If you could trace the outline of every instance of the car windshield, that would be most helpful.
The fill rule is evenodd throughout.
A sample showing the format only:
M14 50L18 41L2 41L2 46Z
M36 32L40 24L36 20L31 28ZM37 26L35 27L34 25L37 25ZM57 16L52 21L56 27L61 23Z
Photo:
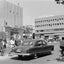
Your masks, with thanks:
M28 46L33 45L33 42L24 42L23 44L24 46Z
M39 41L36 41L35 45L38 46L42 45L46 45L47 44L46 41L41 40L37 40Z

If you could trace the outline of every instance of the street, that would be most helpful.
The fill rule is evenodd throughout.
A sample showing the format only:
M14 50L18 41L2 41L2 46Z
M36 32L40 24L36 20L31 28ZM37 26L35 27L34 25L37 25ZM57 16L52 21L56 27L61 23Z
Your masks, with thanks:
M64 64L64 55L62 58L61 55L61 48L62 50L62 54L64 54L64 46L63 48L64 42L64 0L1 0L0 3L0 64ZM31 55L32 53L32 56L24 56L27 55ZM40 53L44 52L45 52L44 54L40 54ZM60 46L60 41L61 43L62 46ZM22 56L20 58L20 55L24 55ZM45 53L48 52L48 54ZM15 55L16 54L18 55Z
M61 64L59 63L63 64L64 62L59 60L58 59L60 54L59 50L60 52L59 48L60 50L59 46L59 42L55 42L53 43L55 47L54 49L54 53L53 51L51 55L42 55L38 58L36 59L28 57L19 58L19 57L15 55L13 56L4 55L6 56L0 56L0 63L3 64Z

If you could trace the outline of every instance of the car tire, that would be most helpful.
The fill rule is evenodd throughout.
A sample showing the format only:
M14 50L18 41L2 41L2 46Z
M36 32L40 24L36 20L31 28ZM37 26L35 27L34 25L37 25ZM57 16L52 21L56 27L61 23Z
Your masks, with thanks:
M51 54L53 53L50 51L48 51L49 56Z
M64 50L61 50L61 54L64 55Z
M35 60L36 59L38 58L38 54L36 52L34 55Z
M24 57L22 55L18 55L19 59L20 58Z

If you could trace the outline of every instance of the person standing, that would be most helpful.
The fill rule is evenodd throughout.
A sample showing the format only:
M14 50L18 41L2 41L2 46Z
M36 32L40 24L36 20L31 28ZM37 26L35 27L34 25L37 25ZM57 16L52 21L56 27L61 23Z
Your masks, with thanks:
M5 47L6 49L5 45L6 47L4 39L2 39L1 44L1 56L3 56L5 51Z
M11 37L9 44L10 48L9 53L10 55L13 50L15 46L15 41L13 37Z
M15 41L13 37L10 39L10 46L12 49L15 45Z

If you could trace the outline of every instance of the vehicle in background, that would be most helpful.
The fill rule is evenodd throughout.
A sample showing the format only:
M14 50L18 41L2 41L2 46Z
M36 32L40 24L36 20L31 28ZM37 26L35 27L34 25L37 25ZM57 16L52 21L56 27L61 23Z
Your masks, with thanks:
M50 43L54 42L54 39L48 39L49 44Z
M0 53L2 49L3 44L2 46L2 40L5 40L7 36L5 32L0 32ZM5 41L5 43L6 43L6 42Z
M50 53L54 50L54 46L52 45L48 45L46 41L42 39L28 39L30 40L26 39L28 40L23 41L22 45L19 46L13 49L16 51L13 51L13 54L15 54L19 56L19 57L24 56L28 56L32 55L36 58L37 58L39 54L45 54Z
M60 44L61 54L64 55L64 37L62 37L61 41L60 39Z

